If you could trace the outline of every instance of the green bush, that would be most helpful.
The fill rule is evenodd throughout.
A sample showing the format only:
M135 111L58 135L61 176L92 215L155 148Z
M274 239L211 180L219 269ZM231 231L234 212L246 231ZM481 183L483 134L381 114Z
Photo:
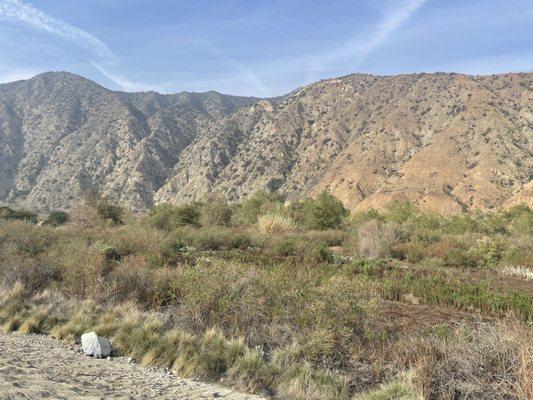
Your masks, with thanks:
M200 226L200 221L201 215L199 206L196 204L177 206L165 203L151 208L146 219L148 224L158 229L165 231L171 231L177 228L187 226L193 226L197 227Z
M451 248L446 254L444 258L444 265L449 267L453 267L462 268L460 267L472 268L478 266L479 260L476 255L471 252L467 249L461 248Z
M104 220L109 220L116 224L123 224L123 215L124 211L122 207L112 202L107 196L102 196L96 199L95 208L99 216Z
M505 217L508 222L509 220L510 230L514 233L528 235L533 235L533 212L528 206L524 205L518 205L511 208L505 212Z
M169 204L165 203L152 207L149 211L148 215L146 218L147 223L152 226L160 230L165 231L170 231L174 229L173 216L174 207Z
M293 237L279 237L272 240L269 245L269 251L273 256L278 257L287 257L296 255L298 249L298 245L297 240Z
M99 242L95 243L95 247L98 251L104 258L105 261L120 261L122 258L122 256L116 247L107 243Z
M63 211L52 211L48 216L48 217L45 222L46 225L57 226L63 225L64 224L68 222L69 218L69 214Z
M400 224L403 223L412 218L416 215L418 211L416 207L412 204L408 202L393 201L386 205L387 215L387 220L393 222Z
M194 204L184 205L176 207L173 212L172 219L175 226L200 226L200 220L201 214L198 206Z
M0 206L0 219L9 220L21 220L26 221L32 223L37 223L38 219L38 215L32 212L25 210L15 210L10 208L6 206Z
M201 219L202 225L217 226L230 226L233 214L233 208L222 198L217 196L213 196L206 201L201 210Z
M295 218L298 218L306 226L313 229L335 229L340 227L349 213L340 200L325 190L319 194L315 200L311 199L308 199L303 202L303 206L299 207L295 205L292 209L295 214Z
M243 233L234 232L228 229L220 229L203 229L193 233L190 238L192 245L197 249L203 251L215 251L225 249L245 249L254 245L254 241L250 236Z
M240 204L236 209L236 214L237 220L242 223L252 225L256 224L259 216L269 213L278 213L284 208L282 198L277 194L262 190L252 195L252 196Z

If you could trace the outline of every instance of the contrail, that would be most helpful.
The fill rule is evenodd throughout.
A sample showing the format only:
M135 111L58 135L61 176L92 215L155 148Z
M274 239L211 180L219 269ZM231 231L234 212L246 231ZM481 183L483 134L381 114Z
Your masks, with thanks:
M74 42L107 60L114 60L114 55L107 45L90 33L59 19L53 17L43 12L36 8L30 3L26 3L20 0L0 0L0 19L9 21L22 23L43 31L56 35Z
M132 81L117 74L107 71L103 66L96 62L89 60L89 61L100 73L119 86L125 91L152 91L165 92L162 88L157 86L145 84L141 82L137 81Z
M310 79L312 74L320 71L328 65L346 57L355 57L360 62L384 42L386 41L389 36L397 30L429 0L399 0L385 12L378 24L363 37L357 35L342 44L332 51L320 57L320 60L314 63L309 70Z
M22 23L38 30L50 33L57 36L74 42L94 54L99 56L105 64L116 64L117 60L110 48L102 41L90 33L79 28L69 23L51 16L36 8L32 4L17 0L0 0L0 20L6 20L11 22ZM124 90L131 91L156 90L160 88L125 78L116 73L112 73L103 68L101 64L93 61L88 61L101 73Z

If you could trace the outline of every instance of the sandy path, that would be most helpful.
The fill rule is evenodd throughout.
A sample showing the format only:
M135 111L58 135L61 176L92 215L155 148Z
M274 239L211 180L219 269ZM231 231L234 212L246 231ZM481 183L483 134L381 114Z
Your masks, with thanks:
M128 363L122 358L108 359L96 359L78 354L75 349L62 342L40 335L0 334L0 399L133 399L198 399L261 400L260 397L238 393L222 387L178 378L163 371L154 371L135 364Z

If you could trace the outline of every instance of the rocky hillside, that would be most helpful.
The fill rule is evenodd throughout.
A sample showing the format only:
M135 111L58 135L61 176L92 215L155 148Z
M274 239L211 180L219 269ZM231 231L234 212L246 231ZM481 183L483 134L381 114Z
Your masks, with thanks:
M233 201L241 199L260 189L277 190L289 199L312 195L326 187L352 209L378 207L394 199L407 199L424 207L446 212L469 208L487 209L518 202L532 203L533 74L515 74L480 76L440 73L382 77L357 74L312 84L281 99L263 100L222 95L217 93L163 95L155 93L131 93L113 92L79 76L66 73L45 73L29 80L0 85L0 201L40 210L69 208L88 187L99 190L136 209L144 209L158 202L179 202L204 199L209 192L220 192Z

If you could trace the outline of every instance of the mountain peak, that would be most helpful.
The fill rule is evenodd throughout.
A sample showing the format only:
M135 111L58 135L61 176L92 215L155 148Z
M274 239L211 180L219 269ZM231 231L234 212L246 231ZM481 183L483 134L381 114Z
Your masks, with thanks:
M67 209L76 203L86 189L98 190L135 209L145 209L156 203L204 200L210 192L220 193L233 201L244 199L259 189L276 190L290 200L313 195L326 188L352 209L378 208L393 200L408 200L424 208L447 212L469 209L489 209L520 201L531 202L529 170L531 164L529 152L533 111L530 96L533 85L533 74L508 74L478 77L447 73L437 73L384 76L356 74L312 84L278 100L258 103L259 99L224 95L215 92L170 94L115 92L102 88L88 79L66 72L46 72L26 81L0 87L0 201L40 210Z

